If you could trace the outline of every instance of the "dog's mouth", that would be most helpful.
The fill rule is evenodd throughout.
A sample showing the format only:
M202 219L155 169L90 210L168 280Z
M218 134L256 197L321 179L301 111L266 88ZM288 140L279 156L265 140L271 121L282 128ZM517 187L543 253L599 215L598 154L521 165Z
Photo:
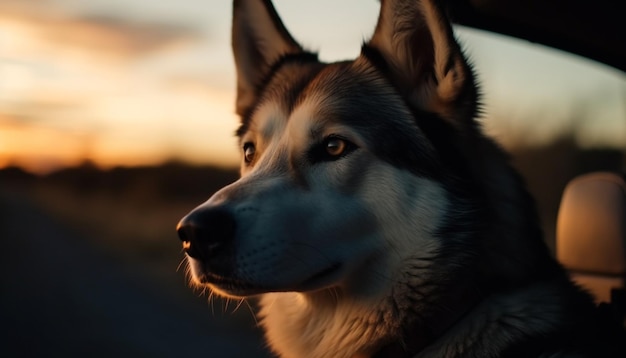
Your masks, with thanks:
M318 289L333 282L342 270L342 265L339 263L335 263L333 264L303 281L302 286L304 290Z
M301 292L317 290L321 289L332 284L340 274L343 266L339 263L334 263L326 268L310 276L299 283L290 285L281 286L267 285L252 282L233 277L227 277L209 272L204 272L196 278L202 284L207 285L216 290L229 296L242 297L247 297L272 292L283 292L296 291Z
M207 285L216 290L228 296L243 297L247 297L269 292L267 288L252 283L247 281L234 278L221 276L213 273L208 272L200 275L196 278L202 284Z

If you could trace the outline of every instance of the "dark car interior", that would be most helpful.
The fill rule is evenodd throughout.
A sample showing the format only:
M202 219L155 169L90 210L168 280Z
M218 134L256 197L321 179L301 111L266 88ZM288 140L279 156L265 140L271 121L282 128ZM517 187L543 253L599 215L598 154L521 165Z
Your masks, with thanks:
M564 190L557 222L557 258L569 271L573 279L592 293L598 303L609 302L616 318L623 320L626 307L626 292L625 288L626 268L626 183L623 176L608 172L596 172L583 175L573 179Z
M453 21L459 24L523 39L579 55L616 68L622 71L626 70L626 45L624 37L623 12L620 1L602 0L592 2L575 0L449 0L448 5Z
M570 272L574 280L592 293L598 303L606 306L615 319L625 324L626 300L626 186L623 173L604 172L591 172L572 179L564 191L559 210L556 233L556 256ZM622 71L626 71L626 46L623 17L620 2L607 0L592 2L573 0L450 0L448 4L451 16L457 24L515 37L561 50L599 62Z

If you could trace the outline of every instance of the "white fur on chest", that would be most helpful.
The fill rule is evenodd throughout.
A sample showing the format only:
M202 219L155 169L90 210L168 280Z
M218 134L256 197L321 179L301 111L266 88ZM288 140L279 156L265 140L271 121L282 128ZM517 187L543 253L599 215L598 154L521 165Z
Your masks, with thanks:
M328 296L326 298L320 297L312 298L299 293L272 293L263 295L261 299L261 323L265 330L268 343L273 350L280 353L281 358L299 358L303 357L316 358L328 357L347 358L358 356L378 347L372 347L372 342L386 341L390 332L396 332L399 325L398 317L394 317L389 308L383 301L366 303L334 298L332 290L319 294Z

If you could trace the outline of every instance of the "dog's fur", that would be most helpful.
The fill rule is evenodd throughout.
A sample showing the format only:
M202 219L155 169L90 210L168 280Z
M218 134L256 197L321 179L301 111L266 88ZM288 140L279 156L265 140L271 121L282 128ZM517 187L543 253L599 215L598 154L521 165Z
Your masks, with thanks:
M479 109L474 75L454 37L442 6L434 0L383 0L375 33L356 60L326 64L300 46L286 30L269 0L234 0L233 47L237 69L237 113L242 117L238 133L243 155L240 179L218 192L182 220L178 229L185 248L193 281L221 295L235 297L260 296L262 322L270 348L281 357L337 358L382 356L417 357L600 357L612 353L590 296L574 286L544 244L533 202L501 150L482 134L476 120Z

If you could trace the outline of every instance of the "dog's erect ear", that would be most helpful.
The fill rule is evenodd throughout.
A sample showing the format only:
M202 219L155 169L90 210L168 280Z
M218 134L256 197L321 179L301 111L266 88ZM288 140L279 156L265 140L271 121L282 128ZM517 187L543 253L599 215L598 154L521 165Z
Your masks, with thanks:
M382 56L393 83L411 104L425 110L437 113L456 126L462 125L461 119L473 118L476 111L476 90L471 69L465 60L459 46L455 40L450 23L436 0L382 0L378 23L374 34L369 43L364 46L364 51L374 48Z
M293 39L284 26L270 0L234 0L233 9L232 44L237 72L237 89L236 112L243 116L254 102L260 85L275 61L288 54L296 54L302 52L302 47Z

